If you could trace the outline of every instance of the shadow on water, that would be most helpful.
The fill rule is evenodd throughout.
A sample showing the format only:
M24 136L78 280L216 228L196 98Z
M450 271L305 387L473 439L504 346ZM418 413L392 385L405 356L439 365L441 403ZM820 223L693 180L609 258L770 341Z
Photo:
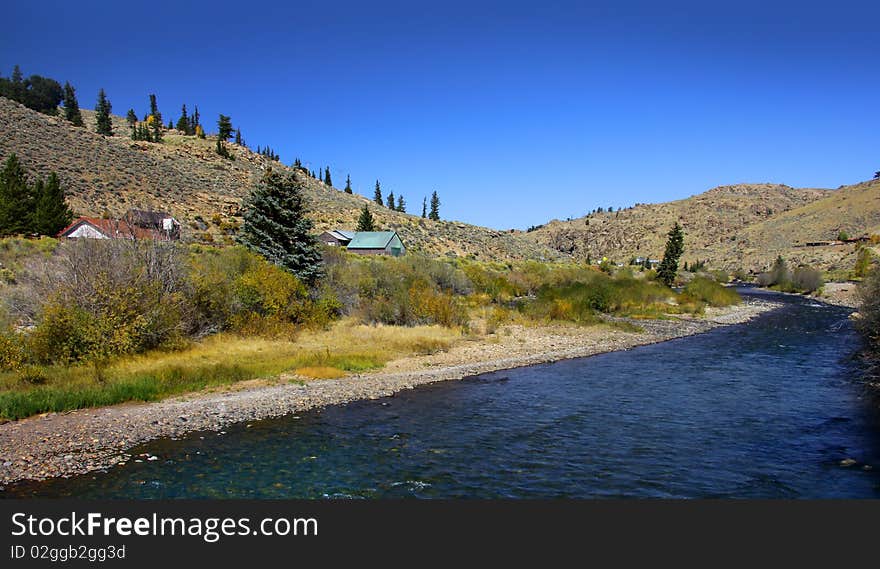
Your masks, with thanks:
M237 425L222 433L197 433L180 440L157 440L132 451L147 456L111 471L10 487L4 496L59 496L131 498L198 498L563 497L672 497L807 498L880 497L880 402L860 381L865 366L854 356L860 343L847 319L848 311L797 297L776 295L786 306L744 325L717 329L705 334L617 353L505 371L418 388L384 400L358 402L284 418Z

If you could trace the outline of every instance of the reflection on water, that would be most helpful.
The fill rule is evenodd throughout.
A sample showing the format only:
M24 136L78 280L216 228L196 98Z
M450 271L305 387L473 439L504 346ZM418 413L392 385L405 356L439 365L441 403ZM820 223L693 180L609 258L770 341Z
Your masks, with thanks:
M718 329L706 334L618 353L500 372L421 388L382 400L362 402L231 428L226 434L200 433L179 441L156 441L133 451L149 456L109 472L10 487L5 496L292 498L469 497L740 497L745 498L880 497L880 445L877 403L861 386L859 363L850 357L859 343L846 317L849 311L793 297L784 297L785 307L745 325Z

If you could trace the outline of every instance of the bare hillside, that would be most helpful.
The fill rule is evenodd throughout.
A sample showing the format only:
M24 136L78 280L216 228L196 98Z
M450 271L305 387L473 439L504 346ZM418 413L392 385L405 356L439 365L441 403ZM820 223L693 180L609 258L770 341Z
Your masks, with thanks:
M289 168L242 147L228 144L235 160L223 159L214 152L215 139L202 140L166 131L163 144L131 141L124 118L114 117L114 137L103 137L94 133L94 112L83 111L86 128L75 128L62 118L42 115L5 98L0 98L0 159L16 152L29 172L45 176L54 169L67 189L70 202L77 214L95 216L120 214L130 207L152 208L168 211L182 221L185 239L218 240L228 239L240 222L240 206L253 184L267 168ZM298 172L297 176L305 185L317 229L354 227L364 203L370 203L372 213L382 228L398 230L409 249L436 255L472 256L484 260L506 260L552 258L559 256L558 252L519 235L451 221L435 222L383 208L360 196L346 194Z
M526 234L528 238L579 258L590 257L595 260L604 256L619 262L627 262L633 257L661 258L665 246L666 234L676 221L684 227L686 236L685 261L703 259L732 268L759 268L763 260L754 257L754 267L739 262L737 247L744 229L775 219L784 214L820 200L834 193L828 190L814 189L796 189L784 185L762 184L741 184L719 187L686 199L656 204L642 204L612 213L598 213L570 221L555 220L536 230Z

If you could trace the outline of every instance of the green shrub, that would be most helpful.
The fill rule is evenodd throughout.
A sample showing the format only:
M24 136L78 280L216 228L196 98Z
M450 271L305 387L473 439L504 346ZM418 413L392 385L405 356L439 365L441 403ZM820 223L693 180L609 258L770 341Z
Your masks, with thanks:
M683 296L687 298L706 303L712 306L726 306L739 303L742 299L734 289L726 287L711 279L698 276L693 279L684 287Z
M859 318L855 320L856 327L865 338L870 352L876 357L880 357L880 268L875 267L868 274L863 282L858 285L858 296L860 301L858 312Z
M793 271L791 283L795 292L811 293L820 289L824 284L821 272L808 266L801 266Z

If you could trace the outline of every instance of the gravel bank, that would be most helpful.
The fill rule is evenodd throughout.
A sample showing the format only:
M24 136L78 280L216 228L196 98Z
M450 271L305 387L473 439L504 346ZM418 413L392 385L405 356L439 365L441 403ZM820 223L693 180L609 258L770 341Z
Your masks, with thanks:
M740 305L723 309L710 309L704 317L632 322L643 329L639 332L627 332L611 327L509 327L481 340L464 342L446 352L394 361L379 372L349 376L338 380L314 380L301 384L288 382L292 377L282 377L275 385L192 394L153 403L142 403L43 415L0 425L0 485L20 480L68 476L109 468L133 458L125 451L151 439L180 436L193 431L219 430L233 423L270 418L324 406L389 396L398 391L429 383L462 378L488 372L625 349L700 333L722 326L742 323L780 305L766 300L749 299Z

